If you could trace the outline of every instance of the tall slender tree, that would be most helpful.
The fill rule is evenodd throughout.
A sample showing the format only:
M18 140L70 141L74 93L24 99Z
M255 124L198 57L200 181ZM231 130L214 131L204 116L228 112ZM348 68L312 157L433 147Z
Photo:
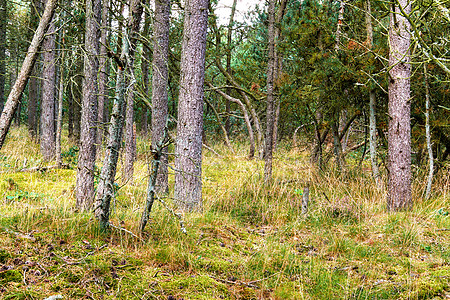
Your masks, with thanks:
M100 26L101 22L101 0L86 0L86 22L85 45L84 70L84 75L82 97L81 126L80 139L80 149L78 159L78 165L76 185L76 205L78 209L85 210L90 209L94 199L94 172L96 156L96 143L98 108L97 98L98 94L97 76L99 68L99 63L98 59L99 55Z
M118 64L118 68L116 80L116 94L114 100L112 111L105 157L100 176L97 198L95 205L95 214L100 222L100 227L104 230L109 226L110 202L114 193L114 189L113 185L116 172L120 146L122 142L122 138L126 104L125 101L125 72L132 72L133 66L131 60L126 58L132 58L136 49L137 38L143 7L140 0L131 0L128 22L126 29L126 33L123 39L123 44L120 58L115 59Z
M34 140L38 132L37 127L38 122L37 119L37 107L39 98L38 83L38 78L39 68L35 63L31 76L29 80L28 89L28 129L29 133ZM34 28L38 26L39 20L39 14L42 13L42 8L41 1L37 0L30 1L30 23ZM30 30L31 35L32 34L32 30Z
M133 75L135 70L134 59L135 48L137 43L137 35L139 32L140 21L143 10L142 2L138 1L137 6L133 8L135 11L131 10L134 19L138 20L137 27L130 31L131 35L129 38L133 40L129 45L134 49L130 49L130 53L127 57L127 64L129 79L129 84L127 90L127 97L125 121L125 154L124 179L127 181L133 181L134 166L134 162L136 158L136 129L134 123L134 100L136 87L135 84L135 76Z
M2 111L5 100L5 93L4 95L5 87L5 77L6 67L5 69L6 57L5 53L6 47L6 38L7 16L7 5L6 0L0 0L0 111Z
M269 183L272 178L272 165L274 126L274 80L276 68L275 51L275 0L269 0L268 13L268 32L269 50L268 54L267 77L267 109L266 126L265 149L264 157L265 161L264 174L264 182Z
M182 210L191 211L197 209L201 209L202 201L202 184L201 180L203 113L203 108L205 65L206 42L208 9L208 0L187 0L185 4L185 13L180 71L180 88L178 110L177 136L175 156L175 167L177 170L175 177L175 183L174 192L177 204Z
M57 0L48 0L46 4L45 9L38 26L35 32L27 53L16 81L11 90L0 117L0 149L2 148L14 114L20 101L20 98L24 90L32 70L38 54L38 51L44 38L44 35L53 16L57 4Z
M167 125L168 113L168 65L169 43L170 13L170 0L155 0L155 13L153 30L154 34L153 48L152 79L152 146L158 145L163 138L164 133L164 129ZM168 192L168 165L167 148L162 150L161 162L159 166L159 171L156 180L157 192Z
M56 146L55 141L56 136L55 119L55 114L56 66L56 40L55 27L56 29L55 21L52 21L48 28L48 32L43 43L43 70L42 75L43 79L42 84L41 111L40 120L40 149L44 159L48 161L55 158L55 150Z
M410 23L404 15L411 13L411 5L410 0L396 0L392 5L392 10L390 13L389 36L389 43L390 47L389 56L389 103L388 111L389 117L388 140L388 169L389 173L388 184L388 201L387 205L388 209L394 211L408 208L412 205L411 186L411 139L410 116L410 78L411 74L410 55Z
M369 93L369 144L370 154L371 160L372 172L373 177L379 186L381 182L379 176L379 172L377 158L377 148L376 125L376 93L374 88L370 88ZM373 43L373 35L372 16L371 5L370 0L366 0L365 5L365 11L366 33L367 35L366 40L366 44L369 49L372 49Z
M232 76L231 60L232 56L232 36L233 32L234 20L236 10L237 0L233 0L232 7L231 5L231 10L229 22L227 28L227 35L226 58L226 71ZM225 126L226 134L229 135L231 130L230 114L231 106L231 101L226 100L226 113ZM231 82L227 79L227 86L226 94L231 95L232 88L231 87Z
M108 98L108 91L107 87L108 83L108 71L107 64L109 64L109 61L107 57L107 38L109 30L108 25L109 14L108 13L109 4L109 0L104 0L102 9L101 22L100 52L99 63L100 71L98 77L98 85L99 89L98 102L98 120L99 129L97 133L97 152L100 153L101 144L104 138L103 138L106 133L105 127L106 117L105 111Z

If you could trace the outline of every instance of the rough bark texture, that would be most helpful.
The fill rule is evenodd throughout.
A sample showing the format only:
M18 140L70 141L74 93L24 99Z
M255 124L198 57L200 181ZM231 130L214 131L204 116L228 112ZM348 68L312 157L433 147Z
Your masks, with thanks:
M28 85L28 130L31 137L36 141L38 140L37 136L38 132L37 107L40 98L39 93L38 78L41 77L40 72L39 64L35 63L34 67L31 74ZM39 23L39 16L42 12L43 7L41 1L37 0L30 1L30 23L33 28L37 27ZM32 30L29 31L33 34Z
M59 69L60 73L59 78L59 90L57 106L56 130L56 142L55 153L57 165L60 166L62 165L61 146L62 127L63 109L64 86L64 74L65 52L61 48L61 57ZM64 41L64 35L61 40Z
M152 84L152 146L158 145L164 137L164 129L167 125L168 113L168 65L169 43L170 13L170 0L155 0L155 13L153 31L154 39L153 43ZM167 148L162 149L158 171L156 179L156 191L162 193L168 192L168 165Z
M410 42L410 24L402 14L400 8L394 4L393 10L390 14L389 39L390 44L389 63L391 69L389 73L389 105L388 152L388 171L389 169L387 204L388 210L394 211L408 208L412 206L411 191L411 141L410 118L410 83L411 69L409 52ZM405 13L409 14L411 10L411 6L409 0L399 0L398 3L403 9Z
M226 60L226 70L231 76L232 72L231 64L232 44L232 31L233 31L235 11L236 11L237 0L233 0L231 9L230 18L227 29L227 37ZM231 102L228 100L226 100L226 113L225 126L226 134L229 135L231 130L230 116ZM226 93L231 96L231 87L227 87ZM231 82L227 79L227 86L231 86Z
M55 146L56 148L55 139L56 134L55 127L55 102L56 66L55 67L56 51L55 47L56 41L56 36L54 33L56 27L53 21L49 26L47 33L53 33L46 36L44 40L42 48L43 54L43 73L41 106L40 125L40 149L44 160L48 161L55 158Z
M107 57L107 47L108 25L108 16L109 18L108 9L108 0L105 0L103 4L102 10L101 21L100 52L99 63L100 71L98 77L98 85L99 89L98 102L98 116L97 120L99 129L97 133L97 152L99 155L100 151L102 142L106 133L106 124L105 113L106 105L104 105L108 103L108 89L107 91L108 79L107 64L109 64L109 61Z
M265 148L264 158L265 162L264 171L264 182L269 183L272 179L272 158L274 126L274 80L276 67L275 52L275 0L269 0L268 15L269 22L268 25L269 52L267 72L267 110L266 125Z
M6 38L7 16L7 11L6 0L0 0L0 111L2 110L4 105L5 99L4 91L5 85L5 63L6 54L5 56L6 44Z
M34 35L17 79L11 90L0 118L0 150L3 145L12 120L15 111L19 103L21 95L24 90L32 70L37 57L38 50L43 40L47 28L52 18L56 6L57 0L48 0L43 14Z
M424 82L426 94L425 93L426 99L426 106L425 115L426 121L425 125L426 133L426 142L429 159L429 172L427 181L427 185L425 195L425 199L430 198L433 179L434 165L434 160L432 147L431 140L430 117L430 97L428 84L428 80L426 64L424 64Z
M180 89L180 94L178 108L178 120L175 165L177 172L175 176L175 195L176 201L179 207L184 210L191 211L195 209L201 209L202 199L201 165L202 161L203 100L204 94L204 86L206 41L208 10L208 0L187 0L185 6L185 14L181 60Z
M148 99L150 98L148 94L149 90L149 63L151 58L151 54L149 48L144 46L143 49L143 54L141 66L143 78L144 92L144 96ZM145 102L142 107L142 111L141 130L145 138L148 134L148 109L147 102ZM143 31L143 36L149 36L150 32L150 14L146 12L145 17L145 21Z
M100 26L101 20L101 0L86 0L86 23L85 46L84 69L84 75L82 97L82 101L80 143L80 149L78 159L78 165L76 187L76 207L81 210L87 210L91 208L94 198L94 172L96 156L96 142L98 109L97 102L98 90L97 79L97 75L99 68L99 63L98 59L99 53Z
M381 182L379 174L378 164L377 157L377 148L376 125L376 94L374 89L369 90L369 145L371 161L372 170L372 174L378 186L380 186ZM371 12L371 7L370 0L366 0L365 5L365 10L366 34L367 32L366 43L368 48L371 49L373 44L373 32Z
M127 89L127 100L125 122L125 148L124 150L125 154L124 163L123 178L124 182L133 182L134 167L134 163L136 156L136 134L134 128L134 101L135 85L133 80ZM135 71L131 68L130 71L132 73Z
M139 29L140 20L142 12L142 3L138 0L133 0L130 4L131 6L127 29L127 33L123 41L122 51L121 56L118 62L119 63L116 81L116 90L110 124L105 157L102 168L97 193L97 199L95 205L95 214L100 222L100 227L104 230L109 226L110 202L114 195L114 180L116 173L120 147L122 142L123 128L125 116L125 109L126 105L125 98L125 71L130 72L132 67L131 61L127 61L127 57L133 57L136 44L136 34ZM127 42L130 41L131 45Z
M134 66L134 55L137 42L137 36L139 32L140 21L143 11L142 3L138 0L134 0L131 6L131 11L130 9L131 17L128 19L134 21L134 23L129 24L127 29L129 34L130 43L129 48L130 46L127 62L128 75L130 76L130 84L127 89L127 100L125 122L126 137L125 138L125 158L124 181L132 181L134 170L134 163L136 156L136 131L134 125L134 99L135 87Z
M377 149L376 126L376 95L374 90L371 90L369 96L369 144L371 160L372 172L373 177L378 184L380 180L379 178L379 174L377 154Z

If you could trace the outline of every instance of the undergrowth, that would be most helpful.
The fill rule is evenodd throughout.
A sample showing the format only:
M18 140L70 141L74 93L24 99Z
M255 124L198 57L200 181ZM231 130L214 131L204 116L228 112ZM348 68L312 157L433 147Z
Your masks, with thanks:
M182 215L187 233L182 232L178 221L161 205L155 204L148 227L142 237L136 236L146 195L148 150L147 139L139 138L134 183L123 183L119 166L117 192L113 204L111 232L106 235L98 232L97 222L89 212L76 212L74 194L76 163L76 147L65 142L63 159L72 167L67 170L49 170L45 172L17 172L22 169L43 165L37 145L29 139L24 128L15 128L10 134L0 154L0 245L0 299L43 299L52 295L61 295L65 299L438 299L450 297L449 176L448 170L442 170L435 179L432 198L423 200L424 177L416 177L413 184L414 208L411 212L386 213L385 188L377 188L370 175L370 168L349 163L346 171L341 173L335 170L319 171L309 163L308 155L280 146L274 158L274 181L268 186L263 185L263 161L246 159L246 143L234 143L236 155L220 144L212 146L221 157L205 149L203 169L203 212ZM310 187L310 201L308 215L301 215L301 198L306 184Z

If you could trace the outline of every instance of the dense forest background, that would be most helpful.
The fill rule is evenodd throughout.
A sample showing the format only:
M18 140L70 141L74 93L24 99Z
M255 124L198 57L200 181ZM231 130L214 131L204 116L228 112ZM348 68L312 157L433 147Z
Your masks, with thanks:
M437 0L352 1L322 0L270 0L250 8L244 18L238 18L234 0L225 17L217 15L218 1L196 0L177 1L159 0L14 1L0 0L0 156L1 228L6 234L0 252L0 296L9 299L35 299L53 294L68 298L165 299L367 299L425 299L449 297L449 231L450 79L450 2Z

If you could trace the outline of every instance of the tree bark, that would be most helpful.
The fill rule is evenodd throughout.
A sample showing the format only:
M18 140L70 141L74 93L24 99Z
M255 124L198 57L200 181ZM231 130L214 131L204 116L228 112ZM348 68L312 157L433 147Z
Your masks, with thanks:
M107 108L106 104L108 103L108 88L107 90L108 82L108 70L107 66L109 63L107 56L107 38L109 30L108 27L108 23L109 13L108 15L109 2L108 0L104 0L102 9L101 22L100 48L100 52L99 61L100 71L98 77L98 87L99 91L98 100L98 115L97 120L98 124L97 141L97 155L101 154L101 146L107 131L106 124L106 118L105 109Z
M149 64L151 57L150 51L147 46L143 46L143 54L141 66L143 79L144 91L144 97L149 98ZM143 105L142 111L141 130L144 137L148 137L148 110L147 101ZM145 21L143 31L143 36L149 36L150 32L150 24L151 16L147 11L145 14Z
M125 148L124 150L125 154L124 163L123 178L124 182L133 182L134 167L134 163L136 156L136 138L134 122L134 101L135 87L134 76L131 77L130 83L127 89L127 101L125 119ZM134 71L134 70L131 65L129 69L131 75ZM133 61L135 60L131 58Z
M41 111L40 122L40 148L44 161L49 161L55 159L55 146L56 148L55 139L56 135L55 126L55 112L56 68L55 62L56 60L56 50L55 46L56 42L56 35L54 32L56 28L55 22L52 22L49 26L46 37L45 37L42 48L43 52L43 71L42 75L43 79L42 86Z
M425 93L426 99L426 106L425 115L426 121L425 125L426 133L426 140L427 148L429 159L429 172L427 181L427 185L425 195L425 199L429 199L431 192L432 184L433 180L434 164L434 160L432 146L431 141L430 118L430 97L428 84L427 71L426 64L424 64L424 82L426 94Z
M137 3L131 3L131 16L128 20L135 20L135 23L129 25L128 29L129 31L130 45L129 54L127 57L127 64L128 74L130 77L129 81L130 83L127 89L127 100L125 122L125 152L124 181L133 181L134 163L136 156L136 132L134 124L134 101L135 87L134 64L134 55L137 43L137 35L139 31L140 22L143 11L143 7L140 0L132 0Z
M117 165L123 132L126 105L125 98L125 79L124 72L132 72L132 62L130 58L134 56L137 41L136 36L138 32L142 13L142 3L138 0L131 0L128 22L125 35L122 42L122 52L120 58L116 60L118 67L116 82L116 92L112 111L105 157L101 171L97 194L97 199L95 205L95 216L99 219L101 229L105 231L109 224L110 202L114 195L114 181L117 169Z
M38 51L44 37L47 28L52 18L57 2L57 0L48 0L46 4L45 9L27 52L27 54L23 63L18 77L14 85L11 90L1 115L0 120L0 149L2 148L14 114L26 85L36 60Z
M226 67L227 73L232 74L231 62L232 46L232 33L233 29L235 12L236 10L237 0L233 0L231 9L230 18L227 28L227 37L226 60ZM226 100L226 113L225 126L226 134L229 135L231 130L230 116L231 102L228 100ZM231 95L231 89L232 88L228 87L226 91L227 95ZM231 82L227 79L227 86L230 86Z
M155 17L153 31L154 39L153 43L152 84L152 145L156 147L160 143L163 138L168 117L168 66L169 44L170 12L170 0L155 0ZM156 182L156 192L163 193L168 192L168 163L167 148L163 148L161 153Z
M402 15L401 10L408 14L411 12L411 5L409 0L399 0L390 13L389 40L390 44L389 63L390 68L389 75L389 105L388 152L388 171L389 169L387 204L388 210L393 211L410 208L412 206L411 185L411 142L410 119L410 82L411 70L409 50L410 44L410 25L407 19Z
M101 17L101 0L86 0L86 25L85 44L84 73L81 116L80 148L78 160L76 187L76 207L80 210L90 210L94 199L94 174L96 155L96 144L98 109L98 104L97 100L98 92L97 76L99 69L99 45Z
M7 4L6 0L0 0L0 113L3 109L5 98L5 78L6 70L5 66L6 60L6 40L7 18Z
M268 21L269 19L268 28L269 50L267 77L267 109L266 126L265 149L264 158L265 162L264 169L264 181L266 184L272 182L272 157L274 129L274 80L276 67L275 52L275 0L269 0L268 15Z
M58 166L62 166L61 145L63 110L64 87L64 77L65 51L62 46L61 47L61 56L59 69L60 73L59 80L59 88L57 112L56 125L56 146L55 148L56 162ZM62 41L61 45L63 45L64 43L64 33L62 33Z
M182 209L186 211L191 211L195 209L201 209L202 203L202 189L201 174L202 152L203 108L205 65L206 39L208 11L208 0L187 0L185 6L185 14L180 71L180 94L178 108L178 119L175 164L177 171L175 175L175 197L177 205Z
M369 145L372 171L372 175L376 182L377 186L381 186L381 181L379 173L377 157L377 148L376 125L376 94L375 90L371 88L369 92ZM366 33L367 33L366 42L368 48L371 49L373 44L373 32L371 12L371 5L370 0L366 0L365 5L365 11Z

